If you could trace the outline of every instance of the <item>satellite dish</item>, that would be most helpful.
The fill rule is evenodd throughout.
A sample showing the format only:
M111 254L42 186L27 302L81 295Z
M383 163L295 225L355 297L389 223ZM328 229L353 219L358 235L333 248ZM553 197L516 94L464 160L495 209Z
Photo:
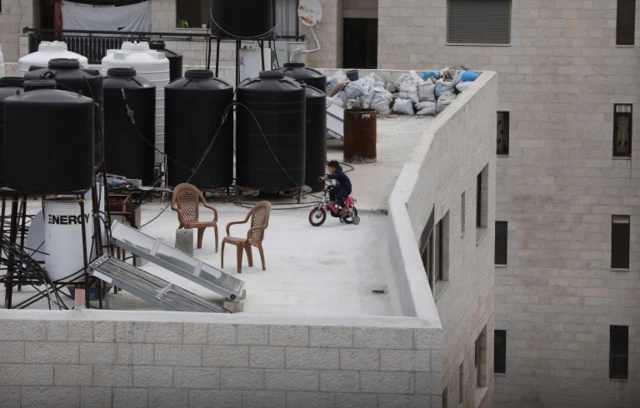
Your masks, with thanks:
M322 6L318 0L302 0L298 8L298 16L300 21L305 25L309 27L314 27L321 20L323 15L322 10Z

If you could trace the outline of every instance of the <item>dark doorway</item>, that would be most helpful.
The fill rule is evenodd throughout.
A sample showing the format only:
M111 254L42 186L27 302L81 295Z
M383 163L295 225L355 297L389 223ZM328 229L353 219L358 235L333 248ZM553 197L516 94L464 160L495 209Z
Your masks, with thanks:
M377 69L378 29L378 19L359 19L345 18L344 23L343 65L346 68Z

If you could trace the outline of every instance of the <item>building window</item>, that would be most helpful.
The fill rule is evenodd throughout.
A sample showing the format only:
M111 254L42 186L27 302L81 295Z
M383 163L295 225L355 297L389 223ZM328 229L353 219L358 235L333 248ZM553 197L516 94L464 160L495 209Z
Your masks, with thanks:
M614 157L630 157L632 152L631 148L632 142L632 104L614 104L614 142L613 153Z
M504 221L496 221L495 226L495 265L507 265L507 253L508 231L508 222Z
M509 112L497 112L497 154L500 155L507 156L509 153Z
M443 391L442 398L442 407L444 408L448 408L448 388L447 388Z
M295 36L299 35L298 16L297 17L298 0L276 0L275 4L276 8L275 12L276 32L276 36L282 37Z
M610 326L610 370L609 379L628 379L628 326Z
M463 405L464 403L464 362L460 365L459 370L459 405Z
M463 192L461 196L461 232L463 235L465 231L466 213L466 192Z
M494 373L501 374L506 374L506 345L507 337L506 330L494 330Z
M511 24L511 0L448 0L447 38L447 42L455 44L510 44Z
M177 26L179 28L199 28L204 24L209 24L211 1L207 0L176 0Z
M479 389L487 386L487 372L486 374L487 364L486 365L487 358L486 354L487 348L487 342L486 325L475 342L475 356L474 356L476 376L476 385Z
M612 220L611 269L629 269L630 251L630 216L613 215Z
M447 212L441 221L436 225L435 232L435 271L436 275L435 278L437 282L448 280L448 235L449 213Z
M488 210L487 206L488 202L488 164L477 177L476 216L476 224L477 228L487 228Z
M420 243L420 253L430 287L433 288L434 284L434 219L435 207L431 212L430 216L421 236Z
M635 35L635 24L636 4L636 0L618 0L617 5L616 45L634 45Z

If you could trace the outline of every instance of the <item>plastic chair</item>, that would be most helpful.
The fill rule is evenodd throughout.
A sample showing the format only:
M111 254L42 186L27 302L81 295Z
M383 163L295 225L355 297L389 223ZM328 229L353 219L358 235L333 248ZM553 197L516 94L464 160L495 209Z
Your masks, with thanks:
M218 212L213 206L209 205L201 191L196 186L186 183L179 185L174 189L171 206L172 210L178 212L179 228L190 229L198 229L197 249L202 248L202 243L205 230L210 227L214 227L215 237L215 249L218 253L218 229L217 225L218 217ZM202 202L203 206L213 211L214 217L212 221L200 221L199 216L199 203Z
M249 212L245 220L227 224L226 231L227 236L222 240L221 268L224 268L224 255L225 243L237 246L237 273L242 273L242 265L243 251L246 251L249 265L251 268L253 265L252 246L256 247L260 254L263 270L266 270L264 254L262 243L264 239L265 231L268 226L271 207L271 204L267 201L261 201L254 206ZM246 224L251 218L251 226L247 233L247 238L232 237L230 234L230 227L233 225Z

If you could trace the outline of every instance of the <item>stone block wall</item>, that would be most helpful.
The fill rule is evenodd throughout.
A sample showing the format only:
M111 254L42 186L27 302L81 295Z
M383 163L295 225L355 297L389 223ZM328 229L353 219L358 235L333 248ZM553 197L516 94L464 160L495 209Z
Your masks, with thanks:
M441 330L416 319L371 319L370 326L314 324L314 319L305 319L310 323L289 325L269 324L269 319L231 316L228 323L220 323L219 316L157 312L145 314L150 319L138 318L134 312L66 312L0 311L0 406L5 407L189 407L365 407L440 407Z
M20 41L19 36L23 27L33 27L39 24L39 1L33 0L4 0L2 3L2 13L0 16L0 41L5 62L17 62L20 54Z
M508 222L508 267L496 269L496 329L507 330L507 374L496 378L496 407L515 408L568 407L640 407L640 252L638 244L640 173L634 164L640 157L636 144L631 160L612 158L614 103L634 103L633 139L640 137L638 49L640 38L636 35L636 46L616 46L617 1L562 0L558 1L512 0L511 44L507 46L473 46L447 45L447 2L443 0L379 0L379 67L409 69L463 65L467 67L498 72L498 110L510 112L510 156L497 158L496 220ZM609 325L630 325L629 376L628 381L609 380ZM611 271L611 215L631 215L630 271ZM640 26L640 10L636 11L636 34Z
M344 0L344 10L343 14L344 18L377 18L378 14L378 0Z

